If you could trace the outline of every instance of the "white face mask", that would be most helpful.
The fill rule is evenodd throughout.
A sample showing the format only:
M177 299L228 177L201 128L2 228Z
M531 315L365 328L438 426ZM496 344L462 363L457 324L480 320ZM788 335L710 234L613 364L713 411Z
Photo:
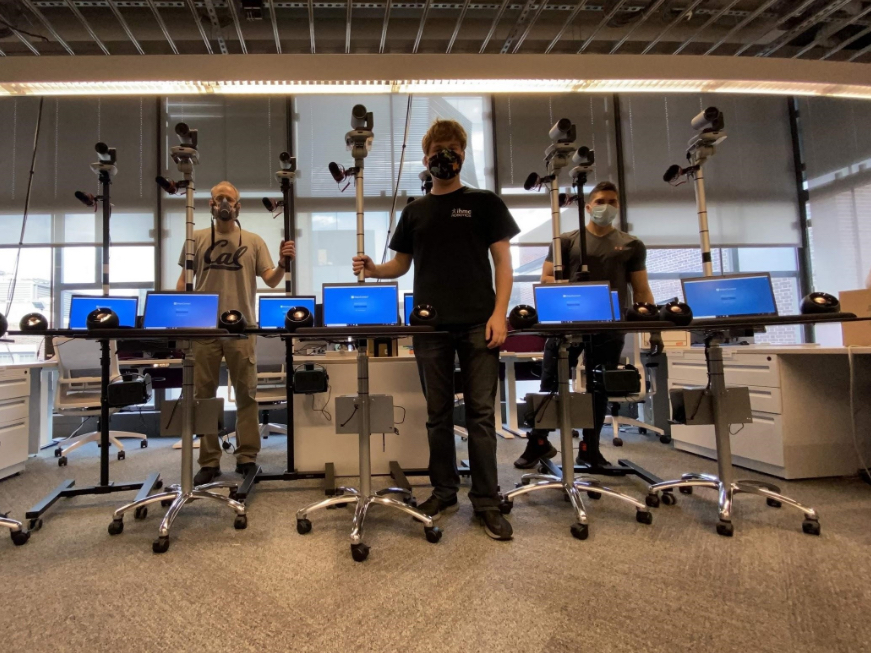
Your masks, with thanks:
M609 204L594 205L590 211L592 221L599 226L603 227L610 226L619 213L616 207Z

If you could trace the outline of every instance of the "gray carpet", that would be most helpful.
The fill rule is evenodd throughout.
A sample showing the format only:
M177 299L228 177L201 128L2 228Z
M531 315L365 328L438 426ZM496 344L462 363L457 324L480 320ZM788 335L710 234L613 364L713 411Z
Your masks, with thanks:
M446 535L438 545L427 543L418 524L407 518L372 510L365 535L372 552L365 564L352 562L348 549L349 508L315 513L312 534L297 535L293 511L322 496L318 481L261 484L251 501L248 530L235 531L228 509L197 502L178 518L168 554L152 554L160 510L157 506L143 523L128 517L123 535L111 537L105 532L113 510L127 495L76 498L60 502L46 515L45 526L22 548L0 533L0 571L4 583L0 606L0 640L8 651L235 651L397 652L504 651L575 653L582 651L856 651L867 647L871 633L871 488L855 478L783 483L785 491L821 511L822 536L803 535L799 512L767 508L763 500L743 495L737 499L734 539L717 536L713 493L702 490L655 510L651 527L636 523L633 509L612 500L587 501L591 537L582 543L570 536L571 509L555 492L518 498L511 516L516 538L510 543L493 542L474 521L465 495L459 512L440 521ZM91 444L71 454L69 468L59 469L50 451L30 461L24 474L0 483L0 507L17 517L64 478L74 477L80 486L98 479L97 447ZM675 451L654 439L628 434L622 451L604 446L608 458L627 457L668 479L686 471L716 471L712 462ZM148 450L130 447L127 460L110 464L115 480L137 480L158 469L170 483L178 479L178 455L167 440L153 440ZM502 488L511 487L520 474L511 465L525 441L499 441ZM285 438L272 436L260 459L266 468L280 469ZM643 498L642 483L627 477L609 483ZM428 496L424 478L416 478L419 499Z

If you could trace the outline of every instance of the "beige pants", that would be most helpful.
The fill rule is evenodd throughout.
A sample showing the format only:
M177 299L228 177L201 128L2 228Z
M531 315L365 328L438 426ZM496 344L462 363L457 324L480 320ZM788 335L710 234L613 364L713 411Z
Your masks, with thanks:
M255 348L256 338L241 339L215 339L193 341L193 351L195 359L194 384L196 398L214 398L219 384L221 358L226 359L235 394L237 410L236 427L237 442L236 453L237 463L254 462L261 448L259 428L259 410L255 399L256 385L256 367ZM204 467L219 467L222 451L217 434L202 435L199 453L199 466Z

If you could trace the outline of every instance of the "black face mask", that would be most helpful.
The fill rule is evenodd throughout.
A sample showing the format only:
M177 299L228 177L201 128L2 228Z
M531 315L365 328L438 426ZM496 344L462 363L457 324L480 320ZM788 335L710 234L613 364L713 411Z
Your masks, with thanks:
M233 220L237 217L235 208L230 204L228 200L224 199L216 206L212 208L213 216L223 221L228 221Z
M462 161L459 155L448 149L443 149L428 159L428 170L434 177L443 180L449 180L459 175L462 165Z

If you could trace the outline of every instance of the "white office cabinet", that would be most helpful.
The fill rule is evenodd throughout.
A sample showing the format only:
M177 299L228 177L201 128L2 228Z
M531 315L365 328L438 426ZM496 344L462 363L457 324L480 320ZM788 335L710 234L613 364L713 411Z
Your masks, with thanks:
M0 479L22 471L28 455L29 429L28 421L30 394L30 369L1 368L0 373Z
M735 346L722 348L726 384L749 387L753 424L730 426L733 464L788 479L854 475L859 466L853 442L849 411L849 377L846 356L812 348L778 349L775 354L764 347ZM707 385L704 349L699 347L670 350L668 356L669 388ZM694 426L674 425L671 430L675 448L711 458L717 457L713 426Z

